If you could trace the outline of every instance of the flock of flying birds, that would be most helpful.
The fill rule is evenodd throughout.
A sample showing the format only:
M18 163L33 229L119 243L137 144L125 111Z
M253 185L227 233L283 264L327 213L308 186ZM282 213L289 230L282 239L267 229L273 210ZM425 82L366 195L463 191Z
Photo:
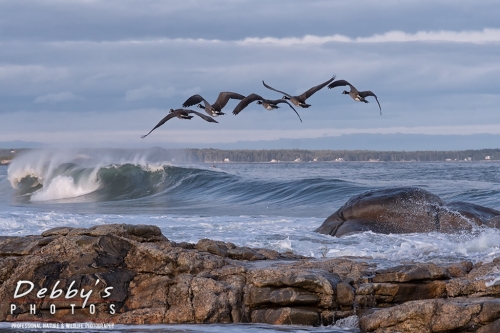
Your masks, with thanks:
M254 93L246 96L233 92L221 92L215 102L211 104L199 94L194 95L188 98L182 105L184 108L192 106L196 104L199 108L204 109L209 116L193 110L185 109L170 109L169 113L148 133L140 137L144 138L157 128L161 126L170 119L176 117L180 119L188 119L194 118L193 113L208 122L219 123L213 118L225 114L222 111L230 99L241 100L232 113L236 116L251 103L256 101L257 104L261 105L268 110L273 110L279 108L278 104L285 103L294 111L302 122L299 114L292 105L303 108L307 108L311 106L305 102L312 95L326 86L330 89L341 86L350 86L350 91L343 90L342 94L348 94L354 101L368 103L366 97L371 96L375 97L380 110L380 114L382 114L380 104L376 95L371 91L359 91L351 84L345 80L335 80L335 74L332 78L325 82L311 88L302 94L297 96L293 96L285 92L276 89L268 85L263 80L262 82L265 87L269 89L280 93L284 95L282 99L272 100L266 99L259 95Z

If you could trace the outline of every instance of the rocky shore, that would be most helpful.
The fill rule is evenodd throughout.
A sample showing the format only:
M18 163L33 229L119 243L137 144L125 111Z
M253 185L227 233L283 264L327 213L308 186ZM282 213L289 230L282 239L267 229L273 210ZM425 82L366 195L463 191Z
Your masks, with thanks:
M316 259L264 249L238 247L234 244L204 239L195 244L170 242L155 225L98 225L89 229L61 228L51 229L38 236L15 237L5 236L0 238L0 321L89 322L139 324L168 323L256 323L314 325L330 325L342 318L357 315L361 332L500 332L500 286L492 282L492 275L500 269L500 256L487 263L451 262L446 264L410 263L380 270L367 258Z

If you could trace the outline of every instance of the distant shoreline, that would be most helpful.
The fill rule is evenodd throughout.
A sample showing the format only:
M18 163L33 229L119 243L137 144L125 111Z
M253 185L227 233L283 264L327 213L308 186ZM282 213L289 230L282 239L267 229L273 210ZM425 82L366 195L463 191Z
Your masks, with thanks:
M208 148L165 149L156 147L147 149L89 148L91 150L107 150L116 152L125 151L131 151L139 153L154 150L155 155L167 161L180 162L210 163L214 164L227 163L298 163L321 162L366 162L370 163L381 162L474 162L480 161L489 162L500 161L500 149L487 149L452 151L384 151L362 150L312 150L290 149L255 150L227 150ZM31 150L40 150L37 148L32 149L0 149L0 165L7 165L14 159L17 154ZM86 148L79 148L80 151Z
M253 164L287 164L296 163L300 164L311 163L364 163L439 163L443 162L448 163L500 163L500 160L480 160L466 161L462 160L444 161L439 160L433 161L419 161L414 160L410 161L303 161L299 162L291 161L282 161L272 162L268 161L256 162L239 162L231 161L227 162L221 161L205 161L200 163L209 164L222 164Z

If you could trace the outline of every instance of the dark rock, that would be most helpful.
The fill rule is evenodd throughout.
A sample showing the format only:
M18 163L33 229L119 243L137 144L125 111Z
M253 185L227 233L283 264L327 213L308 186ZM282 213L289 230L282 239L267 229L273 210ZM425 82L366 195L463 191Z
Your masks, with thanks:
M444 232L455 232L463 230L469 230L473 227L482 225L493 226L500 224L496 222L495 218L500 215L500 211L464 202L453 202L446 204L437 196L420 188L408 187L402 187L369 191L353 197L334 213L326 219L316 232L337 236L370 230L379 233L407 233L439 231Z
M463 262L455 263L451 263L443 266L447 269L447 274L451 277L463 277L467 275L472 269L473 267L473 263L469 261L461 261Z
M105 224L103 225L94 226L88 229L79 228L75 228L69 231L66 235L87 235L97 237L111 234L136 241L141 242L145 242L168 241L162 234L159 227L150 225L139 225L117 224Z
M418 280L424 280L449 278L448 273L445 269L434 264L419 264L415 265L402 265L382 270L379 270L374 273L376 274L373 278L373 282L406 282Z
M247 247L237 247L232 243L227 242L217 241L206 239L201 239L195 246L194 248L200 251L204 251L210 253L223 257L227 257L232 259L241 260L254 260L275 259L280 258L279 253L275 251L263 249L254 249Z
M500 332L500 318L492 323L486 325L482 327L477 330L477 333L496 333Z
M368 313L360 318L360 327L363 332L429 332L468 332L475 331L486 323L480 319L481 309L487 303L493 300L489 298L461 298L457 299L440 299L413 301L405 303L401 305ZM499 312L496 317L500 316Z
M270 288L260 288L252 287L249 292L246 303L249 306L254 308L265 305L295 306L302 305L313 305L319 303L319 299L316 294L295 288L282 288L278 289Z
M95 260L95 265L98 267L106 267L117 266L123 263L124 259L127 255L128 251L132 248L132 244L129 241L111 234L100 237L95 248L95 249L98 254L97 258Z
M337 284L336 295L337 299L337 303L342 306L346 306L350 307L353 305L355 298L355 290L350 284L343 282Z
M2 285L4 281L6 281L13 272L16 267L17 267L19 259L19 257L3 257L5 258L0 257L0 285Z
M55 236L66 236L70 231L74 229L75 228L69 227L57 227L55 228L54 228L47 230L41 234L42 237Z
M493 321L500 317L500 299L495 299L488 301L484 302L481 311L478 316L479 321L484 323Z
M453 214L458 214L465 218L469 219L476 225L487 225L490 220L496 216L500 216L500 212L496 210L489 208L477 205L471 203L463 202L455 201L457 202L450 202L445 204L445 208Z
M287 307L285 308L254 310L251 316L253 323L264 323L276 325L298 325L319 326L319 314L316 312L308 309L298 308L291 308Z
M0 240L0 252L4 256L18 256L30 254L39 250L42 247L38 244L42 240L42 236L27 236L22 238L18 237L6 237Z

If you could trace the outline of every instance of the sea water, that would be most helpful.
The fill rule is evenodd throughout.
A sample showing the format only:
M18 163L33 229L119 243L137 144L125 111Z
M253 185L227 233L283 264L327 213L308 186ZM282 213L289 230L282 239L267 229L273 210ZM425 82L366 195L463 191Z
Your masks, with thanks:
M350 256L369 258L381 268L401 262L444 262L466 260L488 262L500 254L500 230L478 227L471 231L455 234L432 233L383 235L369 232L338 238L314 233L316 228L351 197L369 190L400 186L417 186L438 195L445 201L464 201L500 210L500 163L494 161L472 162L374 162L246 163L191 164L167 160L161 150L83 150L33 150L16 157L9 166L0 166L0 235L19 235L39 234L48 229L60 226L83 227L113 223L146 224L157 225L169 240L194 243L203 238L232 242L239 246L263 247L283 252L290 251L302 255L319 258L332 258ZM264 325L183 325L116 326L114 332L134 331L210 332L222 329L226 331L259 332L342 332L357 331L357 318L351 318L329 328L280 327ZM490 284L500 280L500 272L492 272ZM7 324L1 324L0 329L7 329Z

